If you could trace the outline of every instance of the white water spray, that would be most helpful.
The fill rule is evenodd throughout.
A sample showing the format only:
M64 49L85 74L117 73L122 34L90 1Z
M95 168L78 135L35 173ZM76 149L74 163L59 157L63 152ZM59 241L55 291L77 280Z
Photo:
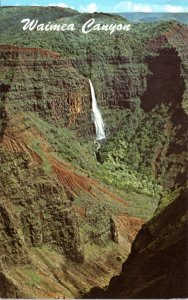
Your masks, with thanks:
M95 94L94 88L89 78L90 90L91 88L92 105L92 109L94 120L95 127L96 131L96 138L95 143L97 143L99 147L98 149L100 148L100 144L96 141L102 140L106 138L104 127L104 124L101 113L98 107L96 99Z

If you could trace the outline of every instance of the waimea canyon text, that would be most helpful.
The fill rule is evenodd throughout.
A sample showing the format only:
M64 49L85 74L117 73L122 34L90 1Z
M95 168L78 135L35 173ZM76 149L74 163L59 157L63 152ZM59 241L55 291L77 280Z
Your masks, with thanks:
M36 19L31 20L29 18L21 20L23 21L20 22L23 23L23 31L27 30L32 31L32 30L43 31L74 31L76 28L74 23L70 24L55 24L51 22L45 23L47 24L41 23L39 23L39 20L34 20ZM84 23L81 29L82 33L87 34L93 31L109 31L110 35L117 31L129 31L131 28L131 24L104 24L96 23L96 22L95 18L93 18L88 20L88 21Z

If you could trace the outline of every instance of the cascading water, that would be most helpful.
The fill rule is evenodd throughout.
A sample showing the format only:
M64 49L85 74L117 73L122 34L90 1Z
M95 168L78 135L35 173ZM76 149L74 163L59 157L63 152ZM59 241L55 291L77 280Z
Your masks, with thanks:
M99 144L98 145L98 147L97 151L99 149L100 145L97 141L102 140L106 138L104 127L105 127L104 124L101 113L98 107L96 99L95 94L94 88L89 78L90 90L91 88L92 105L92 110L94 121L96 133L96 138L95 143Z

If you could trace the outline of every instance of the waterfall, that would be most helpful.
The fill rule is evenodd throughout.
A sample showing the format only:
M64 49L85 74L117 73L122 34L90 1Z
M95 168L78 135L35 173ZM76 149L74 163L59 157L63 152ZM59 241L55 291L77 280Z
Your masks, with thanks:
M104 127L104 124L101 113L98 107L97 102L95 95L94 87L93 86L89 78L90 90L91 88L92 105L92 110L94 121L96 133L96 141L98 140L102 140L106 138Z

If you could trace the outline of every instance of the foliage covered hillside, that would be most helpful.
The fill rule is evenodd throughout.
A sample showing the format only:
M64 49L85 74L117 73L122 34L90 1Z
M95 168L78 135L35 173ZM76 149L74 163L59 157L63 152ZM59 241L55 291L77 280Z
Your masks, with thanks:
M122 262L128 257L133 240L143 224L152 217L160 198L170 190L179 190L186 178L187 125L188 73L188 26L173 22L144 23L132 24L131 31L109 33L108 31L85 34L81 33L81 27L88 19L95 18L97 23L106 24L129 24L127 20L119 16L101 13L89 14L81 14L74 10L54 7L2 7L0 11L0 188L0 208L2 233L0 237L0 287L0 297L11 298L79 298L93 287L98 285L102 290L107 285L111 277L120 272ZM99 107L105 122L106 139L101 142L100 149L96 153L96 136L92 113L92 103L89 78L93 83ZM23 18L38 19L39 23L66 24L74 23L76 28L73 32L43 31L23 31L20 23ZM178 228L180 222L175 209L172 215L177 222L173 228ZM160 218L156 218L156 233ZM169 230L168 222L164 221L164 226ZM154 256L158 249L156 245Z
M152 196L161 195L174 186L180 184L185 177L185 122L186 118L181 105L185 90L185 82L182 76L184 64L181 46L182 41L187 44L186 27L173 21L167 21L149 24L145 23L132 24L130 32L116 32L111 35L107 32L92 32L86 35L81 33L81 27L89 18L95 18L97 23L106 24L117 23L128 24L127 20L115 15L99 13L91 14L81 14L70 9L46 8L32 7L34 8L2 8L1 13L2 17L0 37L3 44L13 44L21 46L45 48L59 53L66 67L58 93L62 93L62 101L69 104L70 100L66 100L67 89L73 88L78 97L82 97L87 106L84 116L85 127L81 121L80 107L73 106L66 110L61 120L51 120L47 97L53 97L53 92L47 91L45 96L41 87L36 87L39 91L28 101L27 110L31 111L36 110L36 101L40 102L40 98L47 102L43 108L39 103L40 109L39 114L43 116L49 125L44 126L50 127L48 136L53 146L62 158L73 163L83 171L111 186L121 195L130 191L134 191ZM92 141L95 135L91 120L91 101L89 93L88 78L92 80L106 125L107 139L100 149L100 163L96 162L93 156L95 149ZM25 17L38 19L40 23L45 23L50 21L55 24L74 23L76 29L72 32L63 32L23 31L20 22ZM62 125L74 130L74 139L70 131L70 138L63 137L59 144L56 132L56 126ZM183 123L175 118L176 113L180 115ZM175 46L173 41L177 40L181 38L179 44ZM4 26L10 19L12 23L9 27ZM79 90L84 80L84 92ZM16 107L18 110L23 109L24 105ZM162 71L158 73L158 66ZM66 74L70 74L67 81ZM36 125L38 116L36 114Z

